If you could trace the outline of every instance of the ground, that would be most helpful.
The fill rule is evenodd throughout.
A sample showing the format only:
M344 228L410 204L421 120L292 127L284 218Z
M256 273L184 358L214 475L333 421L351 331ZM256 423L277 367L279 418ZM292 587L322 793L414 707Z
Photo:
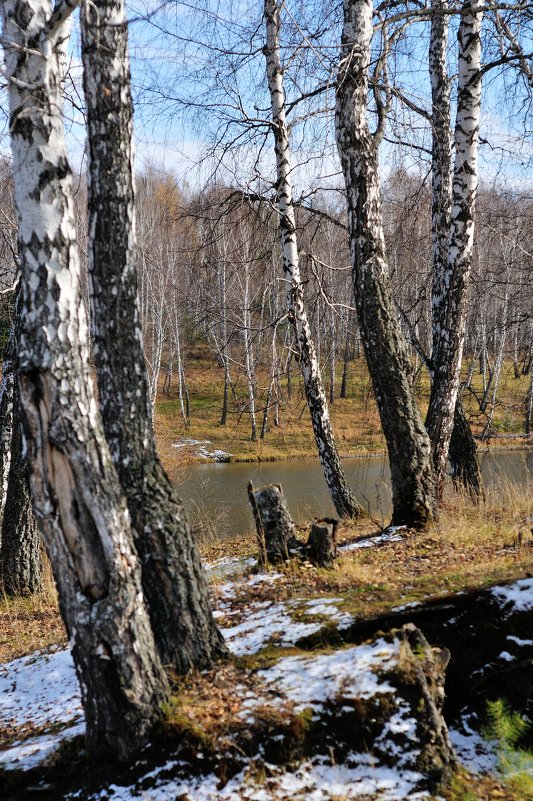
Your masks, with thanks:
M215 614L234 657L230 663L206 675L194 674L176 683L174 699L165 711L165 723L153 749L130 772L113 781L100 774L97 789L77 762L83 718L70 656L61 632L52 590L39 601L4 601L1 613L4 621L0 671L0 719L4 727L1 761L5 768L4 781L13 788L7 798L33 799L27 787L43 781L55 788L48 797L43 789L34 797L164 801L176 798L192 801L281 801L286 797L325 801L356 799L379 801L431 798L416 764L416 722L406 700L395 693L389 679L399 652L398 640L391 634L353 645L342 639L354 622L393 609L413 607L425 599L514 579L526 583L533 556L533 536L516 536L528 524L528 499L516 500L514 514L506 517L485 501L479 509L447 508L439 525L426 536L400 529L376 536L371 524L341 527L342 546L337 567L329 572L298 561L266 573L256 572L253 537L205 546ZM498 744L484 742L466 718L451 735L465 768L457 769L446 795L454 801L501 799L520 801L533 798L531 786L515 787L509 778L497 775ZM370 750L362 747L354 733L365 703L375 697L388 699L386 716ZM62 742L61 763L47 774L34 766L49 758ZM518 584L521 599L533 604L531 585ZM31 652L55 640L58 644L39 653ZM56 786L58 770L61 775L61 797ZM44 620L44 641L40 640Z
M521 598L531 602L533 588L528 582L533 562L532 487L508 487L496 498L482 498L476 505L469 496L448 494L438 523L423 535L403 529L378 533L374 522L342 523L338 532L342 547L335 570L325 571L298 560L265 573L256 572L254 536L229 539L199 539L210 580L214 612L232 652L232 660L207 674L192 674L178 682L152 746L133 767L110 778L105 769L88 768L83 759L81 735L85 726L77 686L50 574L43 594L29 598L0 597L0 751L2 801L60 798L168 801L283 801L286 797L325 801L395 801L431 798L426 779L417 766L417 716L391 678L400 659L400 634L351 636L359 622L383 614L400 615L436 597L445 605L485 587L515 582ZM238 459L271 459L315 455L304 403L296 385L292 400L285 399L280 428L271 427L264 442L251 443L239 385L227 427L219 427L221 375L200 347L187 366L192 412L188 428L180 419L175 395L157 402L156 430L164 463L174 478L194 455L194 448L173 449L176 439L209 440L209 449L229 451ZM501 743L480 734L480 720L465 715L456 719L451 737L461 760L443 793L449 801L532 801L531 758L513 778L501 760ZM384 448L367 374L360 361L352 363L348 399L333 404L333 420L342 453L375 452ZM502 432L520 431L520 400L527 379L513 380L508 364L495 421ZM354 732L376 698L384 708L372 744L359 742ZM519 649L532 649L529 638L513 636L498 658L505 661ZM427 386L418 387L422 407L427 400Z
M227 426L219 426L222 401L223 373L205 346L190 347L186 361L186 374L190 397L190 419L187 427L181 416L176 386L166 398L160 391L155 417L159 449L166 467L174 478L179 478L180 472L188 461L202 458L195 447L174 448L176 441L209 441L208 450L229 453L234 461L293 459L316 455L316 449L298 373L298 364L293 365L293 391L290 399L287 394L286 377L281 380L283 395L280 410L280 427L273 426L273 413L270 409L268 430L264 439L254 442L250 441L250 425L246 402L246 388L243 377L235 369L234 380L235 395L231 394ZM363 357L349 363L347 399L336 398L330 409L333 428L339 450L344 455L372 454L384 451L385 445L368 374ZM530 376L515 378L512 362L508 359L503 366L496 407L494 411L494 429L502 438L478 444L483 451L494 445L510 447L524 444L524 439L513 439L523 432L524 403ZM487 414L480 412L476 396L480 397L482 377L475 371L472 382L473 392L464 394L464 402L474 433L480 436L487 422ZM269 374L259 365L257 370L258 426L260 430L264 389L269 383ZM417 396L423 413L430 399L428 377L422 372L417 382ZM337 396L340 388L340 364L336 378Z

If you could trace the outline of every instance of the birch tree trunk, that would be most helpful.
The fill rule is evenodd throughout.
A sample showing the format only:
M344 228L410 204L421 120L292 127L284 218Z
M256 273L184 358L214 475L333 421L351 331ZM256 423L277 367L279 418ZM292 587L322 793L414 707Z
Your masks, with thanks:
M58 54L63 18L72 11L72 3L61 3L52 11L49 0L7 0L1 5L6 72L8 76L11 136L23 298L18 365L18 378L35 510L57 582L62 613L71 639L87 725L87 742L90 753L125 757L144 742L167 692L166 678L157 653L141 589L139 564L133 547L128 514L98 416L88 366L88 333L80 286L80 267L76 244L71 174L67 160L62 122Z
M185 395L186 387L185 374L182 354L180 330L180 318L178 312L178 300L175 296L173 314L174 330L174 341L176 357L176 365L178 377L178 397L180 405L180 409L183 420L187 427L189 423L188 416L185 405Z
M30 488L30 467L27 459L23 454L22 425L18 387L15 385L13 401L13 424L11 446L12 454L2 526L0 554L0 574L3 590L9 595L26 595L38 592L42 586L42 569L43 569L40 534L34 514Z
M529 385L524 404L525 415L524 418L524 430L525 434L531 434L533 429L533 369L530 374L530 378Z
M100 405L107 440L127 501L132 521L135 543L142 564L142 582L158 650L163 663L182 673L193 667L204 668L225 652L223 640L212 618L206 580L183 508L157 456L151 421L151 407L144 364L137 298L137 277L134 265L134 217L131 148L132 107L130 90L127 28L122 0L99 0L82 4L82 51L89 145L89 268L92 321Z
M348 367L350 359L350 343L349 320L349 315L347 313L345 323L346 327L345 336L345 341L343 353L343 366L340 391L339 396L342 400L347 398L348 372Z
M7 495L12 453L12 441L15 386L16 382L15 365L16 351L15 340L15 319L13 319L4 355L2 370L2 380L0 386L0 518L0 533L2 527Z
M454 140L455 156L451 194L448 188L450 171L446 160L451 146L443 126L449 131L449 91L445 58L447 40L444 20L435 19L432 24L432 45L435 49L430 56L434 116L433 183L433 231L435 254L435 276L433 290L433 336L432 365L433 377L426 426L430 437L437 480L438 497L442 497L450 439L454 422L454 413L459 389L461 364L466 325L467 291L472 262L475 205L478 177L477 165L481 92L481 44L480 37L483 15L478 0L465 0L458 31L459 51L458 55L459 67L457 109ZM445 4L447 0L437 0L438 7ZM443 233L450 230L448 242Z
M19 286L17 290L10 334L4 357L2 381L0 392L0 436L2 479L2 494L0 510L0 577L3 589L7 594L18 595L35 593L41 588L42 566L41 540L33 510L29 483L30 467L27 459L23 452L20 400L15 371L18 346L22 297Z
M219 288L221 355L223 361L224 375L224 381L223 400L220 420L219 424L224 427L227 421L229 397L229 392L231 380L230 369L230 359L227 324L226 273L226 259L225 252L217 263L217 268Z
M264 440L268 426L269 413L271 402L274 407L274 424L276 427L279 423L278 400L278 389L277 385L279 373L279 362L277 354L277 329L278 323L276 322L273 326L271 349L271 362L270 379L266 396L261 428L260 439Z
M344 18L341 59L338 72L336 95L336 127L337 143L346 185L353 284L360 332L389 454L393 501L393 523L424 528L436 514L435 478L431 462L430 444L411 386L412 367L409 361L407 344L400 328L390 286L384 241L378 163L377 142L370 132L367 117L367 97L373 12L371 0L344 0Z
M304 303L299 263L292 189L289 137L285 111L285 98L283 82L283 71L280 56L279 34L281 22L278 0L265 0L264 10L266 25L266 45L264 49L272 111L272 127L274 135L277 172L277 206L282 244L283 269L289 288L289 314L295 333L307 402L310 411L314 434L325 477L337 514L341 517L357 517L364 513L351 491L340 462L330 421L328 405L321 378L318 360Z
M242 290L242 308L243 330L243 339L245 362L245 369L248 393L248 408L250 423L250 437L251 441L257 441L257 429L255 395L255 362L252 343L251 328L250 301L250 270L248 260L241 267L244 272L244 282L240 281Z
M448 255L452 206L452 155L451 118L451 82L448 74L447 59L449 18L446 12L449 6L449 0L433 0L432 7L434 13L431 18L431 28L428 55L432 97L432 231L433 255L432 320L433 350L447 328L448 287L447 282L449 275Z
M490 400L485 404L485 408L489 407L487 418L482 435L483 440L490 438L493 432L493 419L496 408L501 371L504 361L506 340L507 340L509 288L510 271L508 263L504 285L504 295L500 311L499 320L494 332L495 345L497 344L494 360L494 364L491 374L491 380L490 384L491 394Z
M445 13L449 7L449 0L434 0L433 8L437 13L432 15L428 57L432 96L432 230L433 252L433 284L431 314L432 334L432 356L429 361L431 380L435 381L434 357L441 353L448 335L448 310L450 298L450 268L448 255L449 251L452 207L452 147L451 124L451 82L448 74L447 57L449 16ZM451 456L454 484L463 483L473 492L480 492L481 479L477 457L477 446L465 414L459 391L456 400L451 435L445 459ZM437 474L438 494L442 496L445 474L438 475L438 471L442 464L441 452L442 444L432 440L432 453ZM438 426L430 421L428 431L431 439L438 434ZM445 415L448 407L440 407L437 413Z

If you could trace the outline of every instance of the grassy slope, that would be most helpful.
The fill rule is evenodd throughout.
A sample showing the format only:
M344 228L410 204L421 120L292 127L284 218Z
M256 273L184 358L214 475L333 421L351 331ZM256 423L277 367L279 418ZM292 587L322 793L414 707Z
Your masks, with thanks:
M228 421L225 427L219 425L222 400L222 370L208 357L207 350L196 348L187 361L187 377L191 401L190 426L186 427L181 416L175 386L168 397L160 396L156 407L155 422L161 456L171 474L179 464L191 460L191 451L172 449L172 443L183 438L211 441L214 447L230 452L237 461L269 460L315 456L316 451L307 409L295 364L293 368L293 391L291 400L287 398L286 379L282 381L284 397L280 411L280 427L272 425L272 412L268 431L264 440L250 441L250 424L246 403L246 388L242 377L235 379L236 398L232 396ZM340 452L344 454L367 454L384 450L385 445L367 371L363 358L350 363L347 400L337 398L331 408L333 427ZM512 363L504 364L493 423L500 434L522 433L524 403L529 377L523 376L516 380L512 376ZM475 433L481 434L487 417L479 412L479 406L473 394L467 393L465 401ZM429 397L429 384L425 372L418 378L417 391L422 411L426 410ZM260 430L265 387L269 378L258 369L258 426ZM498 440L498 446L524 445L523 440ZM473 390L480 395L482 379L476 372L473 381ZM336 382L337 393L340 387L340 373ZM480 444L480 448L488 448L488 444Z
M530 530L533 511L533 493L510 487L503 498L484 500L474 507L468 498L450 497L442 512L440 521L426 534L409 533L402 542L390 543L381 548L352 551L342 554L335 571L319 570L308 565L287 567L288 581L281 583L281 599L295 595L312 598L323 594L342 593L348 611L360 618L376 614L396 605L443 593L483 586L526 575L533 569L533 536ZM30 598L10 598L0 595L0 663L54 643L65 641L50 575L43 594ZM233 556L255 554L254 536L201 542L202 557L210 561L229 554ZM358 523L342 523L338 531L341 542L377 530L369 520ZM261 592L266 593L265 600L273 600L277 590L259 585L253 592L255 600L261 600ZM217 596L216 582L212 589Z
M428 535L410 537L405 543L343 559L339 570L333 572L313 571L297 572L294 578L294 591L310 593L346 590L352 599L353 611L360 615L376 613L387 606L419 598L429 594L483 584L520 575L531 568L533 552L525 520L533 515L532 493L523 488L518 492L511 487L506 495L488 499L474 508L468 498L451 497L441 516L441 520ZM172 443L182 437L211 440L214 446L230 451L239 459L274 459L316 455L306 407L300 392L296 374L292 401L284 400L279 428L271 427L264 442L252 443L249 438L248 420L241 407L246 392L242 382L236 382L238 401L232 401L232 409L227 427L218 425L222 396L222 372L200 347L188 358L187 373L191 398L191 421L189 429L184 426L175 394L157 401L156 428L161 456L170 475L179 473L192 456L172 448ZM46 591L35 598L10 599L0 594L0 662L65 639L50 578ZM332 408L332 417L341 452L352 453L376 452L385 448L364 362L360 359L350 364L347 400L336 400ZM499 406L495 415L496 424L507 431L521 431L523 400L529 377L512 378L512 365L507 363L502 375ZM251 536L234 543L207 541L202 543L205 558L255 550ZM347 539L376 529L373 523L367 521L356 526L343 524L340 534ZM428 384L421 378L418 392L423 409L428 402ZM480 389L480 375L475 375L474 387ZM477 422L478 431L484 421L480 418ZM526 532L521 544L520 530Z

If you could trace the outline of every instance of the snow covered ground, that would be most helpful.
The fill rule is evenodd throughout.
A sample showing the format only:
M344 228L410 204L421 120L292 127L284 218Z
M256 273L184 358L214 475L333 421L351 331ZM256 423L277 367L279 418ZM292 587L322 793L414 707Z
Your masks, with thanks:
M193 452L197 456L217 462L230 462L232 458L232 454L219 449L214 449L207 447L212 445L211 441L207 440L202 441L191 439L183 439L171 445L177 449L187 449Z
M182 797L192 801L240 801L277 801L288 798L324 801L337 797L352 799L371 797L377 801L416 800L426 796L416 789L421 777L411 768L410 757L416 753L416 724L402 698L394 698L395 689L379 676L398 660L398 642L381 640L324 654L285 656L268 669L259 672L265 694L256 697L243 686L240 718L252 724L255 710L267 702L282 708L288 703L293 711L308 709L318 716L328 700L335 699L342 713L352 711L354 699L364 699L378 694L390 694L393 700L390 718L381 735L378 752L389 750L395 757L396 768L387 767L368 754L350 753L339 766L329 753L302 762L293 772L263 762L260 772L252 762L220 789L216 775L189 777L177 762L161 766L132 786L109 786L105 793L117 801L163 801ZM63 741L84 734L84 725L79 690L69 649L38 653L0 665L0 731L6 732L6 739L0 747L0 767L6 770L28 770L50 759ZM315 600L251 601L243 608L239 593L246 582L251 588L267 582L273 585L284 577L278 572L242 578L242 567L232 562L237 578L232 578L228 563L214 565L212 573L229 579L216 587L215 613L231 650L238 655L254 654L267 645L290 646L301 638L319 631L323 625L349 626L353 618L342 610L342 598L320 598ZM462 760L474 772L494 771L494 750L465 722L461 729L451 732L452 740ZM529 580L493 589L493 594L503 606L532 604L533 582ZM412 742L411 752L396 752L395 732Z
M254 774L254 766L243 770L230 780L223 788L219 788L217 778L213 775L201 778L164 780L158 786L158 777L154 774L155 788L139 793L134 786L124 787L112 785L106 790L112 801L132 801L137 798L146 801L166 801L183 798L192 801L283 801L290 798L299 801L330 801L335 798L349 801L362 798L366 801L370 798L382 801L415 801L429 797L426 792L418 792L413 789L420 776L411 772L400 773L394 769L376 766L369 754L353 754L348 757L343 765L331 764L327 757L305 760L292 772L267 764L263 766L266 776L259 779ZM174 766L168 762L160 772L167 771Z

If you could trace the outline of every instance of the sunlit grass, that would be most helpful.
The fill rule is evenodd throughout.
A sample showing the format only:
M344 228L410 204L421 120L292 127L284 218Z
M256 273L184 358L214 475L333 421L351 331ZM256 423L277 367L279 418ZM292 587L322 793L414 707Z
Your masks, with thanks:
M231 453L235 461L268 461L281 459L312 457L316 456L316 447L297 365L293 365L292 398L288 397L286 376L281 381L283 396L280 409L280 426L273 426L273 410L270 410L268 430L264 439L252 443L247 401L247 392L243 377L235 373L234 394L230 392L230 403L227 425L219 426L222 405L223 371L209 356L208 350L199 347L186 366L191 405L191 414L188 427L182 420L175 386L169 398L159 395L156 407L155 424L162 459L168 470L172 473L180 462L185 463L196 457L189 451L172 448L172 443L183 438L210 440L215 447ZM330 409L333 428L340 453L347 455L383 452L385 444L366 366L362 357L349 364L348 398L336 398ZM493 427L502 434L521 433L523 425L523 404L530 376L515 378L511 361L503 365L498 394L498 403L493 416ZM481 434L487 421L486 414L481 413L474 393L480 398L482 390L482 376L474 371L471 392L465 394L464 403L471 417L474 433ZM257 369L257 416L258 436L261 428L262 406L269 377L264 366ZM430 388L428 374L421 372L417 384L417 396L423 416L427 408ZM498 440L498 446L510 447L524 445L523 440ZM337 396L341 380L341 367L339 363L336 379ZM483 443L481 452L489 446ZM468 365L463 370L465 376Z
M48 561L46 560L41 592L23 596L9 596L0 589L0 663L67 640L66 633L58 609L57 595Z

